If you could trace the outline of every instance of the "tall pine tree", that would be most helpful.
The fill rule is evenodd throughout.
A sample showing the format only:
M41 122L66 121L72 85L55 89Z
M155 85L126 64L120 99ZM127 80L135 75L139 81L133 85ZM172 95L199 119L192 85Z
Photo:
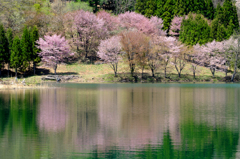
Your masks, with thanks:
M144 0L137 0L135 5L136 11L136 12L141 14L144 15L145 15L145 13L146 1Z
M153 14L154 15L155 12L157 8L156 1L157 0L146 0L146 3L145 16L150 18Z
M17 70L20 66L21 68L22 63L23 63L22 59L21 42L18 36L16 36L13 41L12 47L11 50L10 63L13 68L15 68L15 75L17 78Z
M9 51L7 59L8 67L8 76L9 78L9 74L10 60L12 47L13 41L13 33L11 28L10 27L7 31L7 37L9 45Z
M1 70L4 64L4 62L7 62L8 60L9 47L8 40L6 36L6 35L3 25L0 25L0 77L1 75Z
M231 19L234 25L234 28L238 28L239 27L239 23L238 20L236 7L231 0L225 0L223 4L222 11L223 9L223 18L222 20L224 21L222 21L225 27L227 27L230 21Z
M21 42L22 55L23 65L23 69L25 73L27 67L29 66L30 67L31 56L32 52L32 44L28 28L25 25L25 28L24 28L22 37Z
M162 18L162 14L164 13L164 9L163 8L166 2L166 0L157 0L156 3L157 8L156 9L154 15L155 15Z
M38 54L40 51L37 47L38 43L37 45L36 41L39 40L39 36L38 29L36 26L34 26L31 32L32 49L31 60L32 61L33 61L34 74L35 76L36 64L39 63L41 61L40 56L39 58Z
M209 19L213 19L214 17L214 11L215 11L212 0L205 0L204 12L204 16L208 18Z

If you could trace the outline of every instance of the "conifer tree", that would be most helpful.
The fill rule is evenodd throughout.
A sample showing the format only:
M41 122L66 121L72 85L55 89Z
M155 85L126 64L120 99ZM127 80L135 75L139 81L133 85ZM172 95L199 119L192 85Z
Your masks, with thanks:
M22 60L21 42L18 36L16 36L13 41L12 48L11 46L11 51L10 62L11 66L15 68L15 75L17 78L17 70L20 66L21 67L23 61Z
M35 76L36 64L39 63L41 61L40 56L39 58L38 54L40 51L37 46L39 45L35 42L39 39L39 36L38 29L35 25L31 31L31 38L32 46L31 57L31 61L33 61L34 74Z
M8 58L9 48L8 40L7 39L3 25L0 25L0 77L1 75L1 68L3 67L3 63L8 61L7 58Z
M210 41L211 41L210 32L211 29L206 20L202 15L199 14L198 13L194 19L191 13L188 15L188 19L183 19L180 32L179 39L182 42L189 45L194 45L198 43L200 44L204 44Z
M206 17L209 19L213 19L214 17L214 11L215 11L212 0L205 0L204 15Z
M156 8L157 10L156 4L156 0L147 0L146 3L145 16L150 18L150 17L154 15Z
M12 47L13 41L13 33L11 28L10 27L7 31L7 37L9 45L9 51L7 60L8 66L8 76L9 78L9 74L10 60Z
M218 18L214 18L216 19L212 20L211 24L210 28L211 26L211 34L210 32L212 40L215 39L216 39L217 32L218 28L218 25L220 21Z
M231 19L230 21L226 31L226 39L227 39L233 34L234 26L233 22Z
M187 8L185 0L176 0L176 4L175 15L177 15L182 16L187 14L187 12L188 8Z
M171 25L171 20L173 19L175 10L175 0L167 0L163 8L164 9L164 13L162 14L163 20L164 21L163 24L164 24L163 29L165 30L169 29L170 23Z
M30 67L31 56L32 48L32 44L28 28L25 25L25 28L24 28L22 37L21 42L22 56L23 64L23 68L25 72L28 65Z
M219 42L224 40L225 38L226 40L226 32L223 24L218 24L217 33L216 37L216 41L220 41Z
M155 15L162 18L162 14L164 13L164 9L163 8L166 2L166 0L157 0L156 5L157 7L155 11Z
M140 14L145 15L145 11L146 1L144 0L137 0L135 6L137 14L138 13L142 13Z
M225 0L223 4L223 21L222 21L225 27L227 27L231 19L233 21L234 27L234 28L238 28L239 27L239 23L238 20L236 7L232 2L231 0Z

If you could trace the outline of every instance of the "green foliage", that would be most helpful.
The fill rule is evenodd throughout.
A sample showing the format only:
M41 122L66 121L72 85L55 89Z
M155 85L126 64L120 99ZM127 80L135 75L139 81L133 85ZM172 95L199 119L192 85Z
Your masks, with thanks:
M7 62L8 60L9 48L8 39L7 39L5 31L3 25L0 25L0 69L2 66L3 62Z
M8 29L6 34L9 46L9 51L5 60L7 63L10 63L10 58L11 52L13 41L13 33L11 28Z
M215 11L212 0L205 0L205 3L204 16L208 18L209 19L213 19L214 17L214 11Z
M141 13L141 14L145 15L145 11L146 1L144 0L136 0L136 4L135 5L136 11L137 13Z
M198 43L200 44L204 44L212 40L211 39L210 33L211 29L207 22L207 21L202 15L198 14L194 18L192 14L189 14L188 19L183 19L183 21L181 27L179 39L182 42L189 45L194 45Z
M30 58L32 62L33 61L35 63L41 62L39 61L41 60L40 57L39 58L38 53L41 51L37 48L37 44L36 41L39 40L39 36L38 29L35 25L31 31L31 35L30 36L31 40L30 40L32 43L32 47L31 47L32 49Z
M157 9L156 9L154 14L157 16L162 18L162 13L163 15L164 11L163 7L166 2L166 0L157 0L156 5L157 3Z
M22 37L21 42L22 57L23 65L23 69L26 69L29 64L30 60L31 62L32 46L32 42L31 40L29 31L27 27L25 25L25 28L24 28Z
M10 61L11 66L17 69L18 68L22 65L22 55L21 42L18 36L16 36L13 41L11 52Z
M225 27L227 27L231 19L233 21L234 27L234 28L238 28L239 26L239 24L237 14L236 6L234 5L233 4L231 0L225 0L223 4L223 17L222 21L223 19L222 23L223 23Z
M156 0L147 0L146 3L146 5L145 16L150 18L153 14L154 16L154 13L156 9Z
M76 2L72 1L68 3L67 4L64 10L66 11L64 12L69 12L79 10L89 11L92 12L93 10L93 8L89 6L89 3L88 2L84 2L78 1Z

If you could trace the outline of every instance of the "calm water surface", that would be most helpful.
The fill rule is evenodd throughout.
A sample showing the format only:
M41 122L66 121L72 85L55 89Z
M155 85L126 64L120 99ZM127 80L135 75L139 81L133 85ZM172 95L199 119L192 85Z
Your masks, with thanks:
M127 158L178 159L219 159L240 158L240 126L240 84L125 84L62 84L57 88L26 90L16 90L0 91L0 159L46 159L50 158L59 159L68 159L117 158L122 159Z

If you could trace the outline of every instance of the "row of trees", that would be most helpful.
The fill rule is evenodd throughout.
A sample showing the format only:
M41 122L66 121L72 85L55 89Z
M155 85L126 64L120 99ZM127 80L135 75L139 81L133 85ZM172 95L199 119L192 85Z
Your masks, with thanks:
M128 63L130 71L133 77L136 66L140 67L142 69L142 73L145 68L149 68L152 72L152 76L155 77L155 71L161 66L165 73L165 79L167 76L166 71L168 64L173 64L180 78L181 76L181 72L185 67L187 62L183 54L186 52L186 47L180 44L175 37L157 36L147 36L146 34L135 31L131 31L129 32L123 32L118 36L114 36L108 39L101 41L99 47L98 56L102 59L107 63L109 63L115 74L116 77L117 75L118 62L124 60ZM239 58L239 39L231 37L231 39L220 42L215 41L215 40L204 45L194 45L194 51L192 55L192 68L193 76L195 79L196 70L198 65L207 67L208 66L214 78L217 68L224 68L226 75L226 77L230 67L234 70L231 81L233 81L240 63Z
M111 66L114 71L115 75L117 75L118 62L122 59L128 63L131 74L133 75L136 67L139 66L143 72L147 65L152 71L152 76L154 76L156 70L162 65L164 69L166 78L166 70L169 63L173 64L180 78L182 71L186 65L186 61L184 58L184 53L186 53L186 47L180 44L176 37L169 37L163 29L163 22L161 18L154 17L148 18L140 14L133 12L128 12L121 14L118 16L113 16L103 10L96 15L92 13L81 10L79 11L67 14L64 24L66 29L65 34L69 41L72 50L75 50L86 57L90 55L98 56ZM194 78L195 75L197 64L205 66L209 66L213 76L217 67L226 63L227 60L223 58L223 53L213 57L218 61L218 65L211 60L213 56L209 49L213 46L208 44L200 46L198 43L199 49L195 49L194 60L192 65ZM171 35L176 36L181 32L181 17L175 17L172 22L170 33ZM230 44L224 41L224 54L231 47ZM207 47L209 48L207 52L199 48ZM42 60L47 62L50 60ZM216 43L214 40L212 43ZM226 65L230 67L231 65Z
M35 75L35 72L36 64L40 62L40 58L38 55L39 50L36 45L36 40L40 39L39 38L38 30L36 26L30 29L29 30L26 26L24 29L21 39L17 36L14 37L13 34L12 30L10 27L6 32L3 26L4 25L0 25L0 70L4 67L4 63L8 65L8 77L9 75L9 67L11 67L15 68L15 73L17 77L17 69L21 67L21 70L25 72L28 66L30 70L30 65L31 61L33 63L34 73Z

